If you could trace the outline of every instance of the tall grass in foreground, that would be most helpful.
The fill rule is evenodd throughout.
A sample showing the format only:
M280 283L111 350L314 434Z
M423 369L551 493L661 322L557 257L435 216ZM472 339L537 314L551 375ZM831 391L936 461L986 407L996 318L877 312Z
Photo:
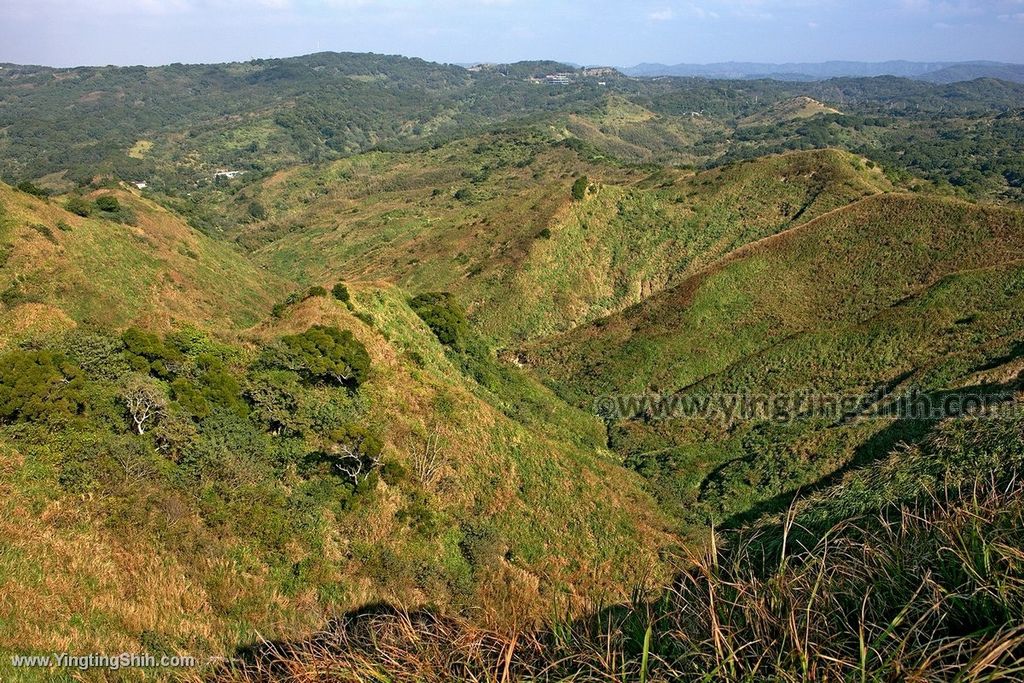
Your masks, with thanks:
M758 536L749 534L721 548L713 541L688 571L658 598L598 612L575 622L559 622L540 630L508 634L479 629L459 619L389 610L352 615L306 642L287 645L266 644L253 656L218 675L224 681L531 681L825 681L1024 680L1024 486L1015 479L1003 487L984 483L888 514L841 524L819 537L816 544L789 555L788 550L766 554Z

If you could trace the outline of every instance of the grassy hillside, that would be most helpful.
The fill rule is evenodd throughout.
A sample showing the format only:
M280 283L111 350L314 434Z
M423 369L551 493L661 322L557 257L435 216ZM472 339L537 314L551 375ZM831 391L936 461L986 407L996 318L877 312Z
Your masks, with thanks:
M693 398L736 395L771 396L795 392L855 396L876 392L890 401L914 388L933 393L959 388L992 393L1016 375L1011 363L1019 354L1021 339L1021 264L1024 257L1024 218L1019 211L979 207L951 200L893 194L866 198L789 230L741 248L683 282L618 315L526 348L528 358L568 400L593 407L595 397L652 393ZM785 506L796 489L818 484L848 468L870 463L900 442L917 443L933 429L930 421L887 419L862 421L813 415L781 422L766 419L729 422L710 416L699 419L646 419L641 411L610 424L610 444L645 475L666 502L695 529L709 519L735 524Z
M974 412L918 419L896 411L910 397L938 401L968 393L990 407L1019 407L1024 366L1024 211L1020 207L1022 86L989 80L943 86L888 78L801 83L600 77L548 61L468 69L394 57L326 54L221 65L64 69L6 66L0 73L0 175L18 187L0 184L0 539L0 652L132 652L226 658L193 673L233 680L644 680L765 680L1001 678L1021 670L1021 417ZM701 402L783 394L859 400L836 414L801 406L781 415L663 415L651 395ZM568 86L542 82L553 69L571 74ZM24 675L2 658L0 679Z
M63 209L63 198L46 201L0 184L0 347L29 337L46 335L80 326L93 329L120 328L133 323L160 330L200 321L209 328L231 329L251 325L269 314L272 305L289 290L284 280L260 270L229 246L191 230L181 218L148 201L121 190L96 191L79 201L90 215L83 217ZM103 212L92 201L100 197L116 198L120 205L119 211Z
M589 158L540 136L530 139L499 135L459 142L425 153L362 156L324 168L279 175L267 181L254 196L268 208L269 217L248 227L239 242L260 247L255 256L275 272L300 281L388 278L411 290L451 290L467 305L475 322L485 334L505 344L565 330L640 301L740 245L804 222L822 213L891 187L879 170L867 168L862 159L837 151L797 153L700 173L625 167ZM574 200L569 187L579 177L587 178L588 190L580 200Z
M920 452L896 451L879 466L860 473L872 481L860 490L851 481L807 500L786 527L794 537L814 513L840 511L838 526L820 527L786 547L781 529L723 538L693 559L694 566L658 596L636 596L634 602L511 636L433 614L378 611L358 614L307 641L259 648L242 664L222 671L219 681L264 681L276 674L317 681L336 676L367 680L548 680L842 680L992 680L1013 677L1020 665L1024 570L1021 561L1022 489L1014 476L1022 463L1020 419L988 426L953 421ZM766 537L778 545L765 554ZM878 492L870 502L861 494Z
M689 277L686 281L619 315L535 347L540 364L555 378L574 378L570 386L588 397L610 391L675 390L685 388L746 358L764 352L796 334L839 329L864 323L893 307L909 305L908 300L954 274L1012 264L1024 257L1024 214L1016 210L979 207L959 201L891 194L868 197L785 231L741 247Z
M282 315L236 336L216 339L192 327L159 338L79 332L49 338L46 347L61 355L64 380L35 403L19 403L19 392L32 391L28 377L11 386L12 363L50 363L35 350L0 355L0 488L4 493L0 650L18 652L104 649L219 656L261 638L298 638L334 615L375 601L437 605L493 624L528 624L548 613L553 602L574 610L587 599L620 600L631 585L656 578L660 548L674 542L641 481L603 448L600 425L590 416L568 407L520 372L493 368L486 383L467 374L458 355L442 346L395 288L365 285L350 290L352 308L317 294L289 307ZM309 379L302 367L280 362L289 335L301 335L317 324L349 330L368 353L370 372L355 390ZM146 390L160 409L136 432L129 397ZM340 469L351 451L367 469L354 482Z
M785 100L777 103L767 110L753 115L742 120L740 125L762 125L809 118L822 114L842 114L839 110L822 103L810 97L803 96Z

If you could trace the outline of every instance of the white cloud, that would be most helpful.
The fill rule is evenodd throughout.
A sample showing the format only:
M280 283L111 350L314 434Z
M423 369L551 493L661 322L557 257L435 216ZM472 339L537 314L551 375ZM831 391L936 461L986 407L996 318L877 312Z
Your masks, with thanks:
M675 15L674 11L670 8L664 8L650 12L647 16L650 21L660 22L669 21L673 19Z

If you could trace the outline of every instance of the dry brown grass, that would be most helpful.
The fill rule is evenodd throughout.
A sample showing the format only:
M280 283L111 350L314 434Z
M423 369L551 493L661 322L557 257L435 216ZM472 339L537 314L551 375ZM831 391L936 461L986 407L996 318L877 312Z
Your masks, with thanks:
M749 537L730 548L709 547L706 553L692 558L695 566L659 597L597 612L589 619L556 622L543 629L506 633L476 628L467 620L387 609L369 609L338 621L327 630L300 644L262 643L214 677L222 681L368 682L394 681L506 683L512 681L934 681L1024 681L1024 502L1019 481L1000 489L986 486L857 524L847 523L828 532L811 550L767 556L757 537Z

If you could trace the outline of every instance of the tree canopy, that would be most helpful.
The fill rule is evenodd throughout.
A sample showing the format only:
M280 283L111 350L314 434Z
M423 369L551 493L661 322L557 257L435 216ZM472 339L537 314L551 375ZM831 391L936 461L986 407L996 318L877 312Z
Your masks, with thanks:
M279 364L298 373L307 382L339 385L354 389L365 381L369 373L370 359L364 345L355 338L350 331L323 325L316 325L302 333L283 337Z

